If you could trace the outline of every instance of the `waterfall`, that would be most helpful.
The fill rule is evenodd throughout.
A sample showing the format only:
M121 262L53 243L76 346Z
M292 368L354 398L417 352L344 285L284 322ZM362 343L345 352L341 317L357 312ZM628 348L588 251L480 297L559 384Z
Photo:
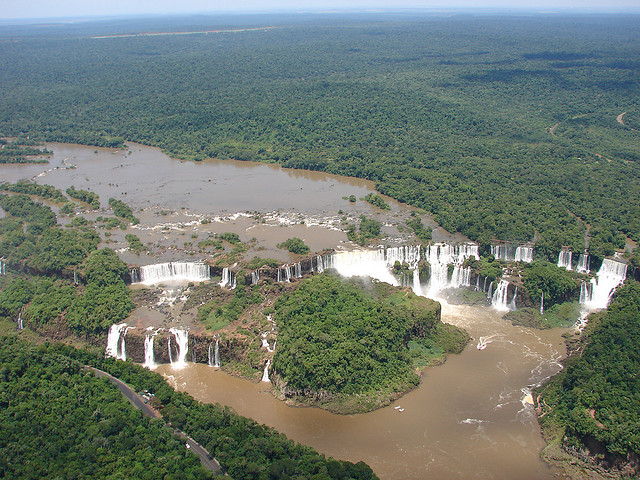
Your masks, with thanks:
M277 269L277 282L290 282L292 275L291 267L286 265L285 265Z
M370 277L395 286L399 285L398 281L390 271L386 261L384 249L374 250L360 250L336 252L327 256L327 262L325 262L325 268L334 268L341 276L348 277L358 276L361 277Z
M485 277L483 285L483 287L482 291L486 293L487 281L488 277Z
M509 282L503 279L501 279L492 297L492 306L497 310L506 311L510 309L507 303L507 298Z
M270 382L269 375L268 371L271 363L271 360L267 360L263 373L262 380L262 382Z
M514 311L517 307L516 306L517 288L517 286L515 286L514 293L514 295L511 301L508 306L510 310Z
M531 263L533 260L533 247L529 246L502 245L501 245L493 245L491 248L492 255L497 259L504 261L511 261Z
M301 262L300 264L299 262L294 264L294 276L297 278L302 278L302 271Z
M591 302L593 285L594 284L583 281L581 283L581 287L579 301L580 304L586 304L590 302Z
M255 270L251 272L252 285L256 285L258 282L260 278L259 270Z
M115 324L111 326L108 333L106 353L109 356L126 361L126 354L124 336L127 330L127 324L123 323L121 324Z
M590 262L589 255L585 253L586 254L580 254L578 262L576 269L576 272L581 273L588 274L590 271Z
M480 276L478 274L476 284L474 291L476 291L476 292L480 290L480 279L479 281Z
M543 315L544 313L544 293L541 294L540 309L540 314Z
M170 341L170 336L169 339L169 347L170 359L172 367L177 368L184 368L186 365L186 358L188 351L188 330L185 330L176 328L172 328L168 331L175 336L178 347L178 358L174 361L171 354Z
M210 366L219 368L221 365L220 361L219 346L219 337L216 337L215 347L213 343L210 343L208 351L208 365Z
M17 329L20 330L24 329L23 321L21 316L22 310L23 309L21 309L18 316L17 323Z
M316 258L316 272L319 273L323 273L325 268L324 267L323 257L319 255Z
M219 286L223 288L227 287L231 289L235 289L237 285L236 275L227 267L224 267L223 270L221 282L219 282Z
M130 271L131 284L132 283L140 283L140 278L138 270L139 269L133 268Z
M73 279L74 285L78 286L78 278L77 273L74 269L73 275Z
M209 266L203 263L189 262L169 262L143 266L140 267L140 282L144 284L149 285L170 281L204 281L210 279Z
M154 369L158 366L155 362L154 349L154 335L146 335L144 343L144 356L145 360L144 361L143 366L149 369Z
M603 309L607 307L616 287L624 282L626 276L627 268L626 264L609 259L604 259L596 278L591 279L590 285L590 289L586 288L584 282L581 286L580 302L585 304L588 309Z
M6 262L4 258L0 259L0 275L6 275Z
M492 291L493 285L494 281L490 282L489 287L487 294L487 300L491 301L492 299Z
M560 268L564 268L568 270L572 270L572 252L567 250L562 250L559 252L557 266Z

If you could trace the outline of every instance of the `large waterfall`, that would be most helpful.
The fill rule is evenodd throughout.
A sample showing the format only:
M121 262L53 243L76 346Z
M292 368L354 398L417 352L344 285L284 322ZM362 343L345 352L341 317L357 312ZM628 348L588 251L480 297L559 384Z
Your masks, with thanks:
M604 259L596 278L591 279L590 284L583 283L581 287L580 300L588 309L603 309L607 307L616 287L625 281L627 270L627 265L610 259Z
M477 245L471 244L462 244L456 245L444 243L429 245L423 249L418 246L407 246L383 248L372 250L362 250L338 252L318 258L317 269L322 272L327 268L334 268L341 276L367 276L396 286L400 283L392 272L393 266L397 263L408 265L413 274L402 283L410 284L416 294L425 296L434 297L439 292L447 288L456 288L464 286L470 286L471 276L471 267L463 267L464 261L469 258L479 259L479 250ZM420 280L418 270L418 262L422 259L429 263L429 278L423 286ZM449 274L450 266L453 266L453 272Z
M185 330L176 328L172 328L168 331L175 336L178 348L178 355L177 359L173 360L169 339L169 350L171 363L172 367L177 368L182 368L186 366L186 358L188 350L188 330Z
M557 265L560 268L564 268L568 270L572 270L572 252L568 250L561 250L559 253Z
M127 324L123 323L121 324L115 324L110 327L108 334L106 352L107 355L122 360L126 360L126 354L125 339L124 339L127 329Z
M208 264L192 262L170 262L143 266L140 267L140 282L144 284L149 285L170 281L192 281L196 282L208 280L210 276Z
M154 350L154 335L146 335L144 343L144 354L145 358L143 366L150 369L154 369L158 366L155 361Z
M511 261L531 263L533 260L533 247L529 246L501 245L493 245L491 248L492 255L497 259L504 261Z

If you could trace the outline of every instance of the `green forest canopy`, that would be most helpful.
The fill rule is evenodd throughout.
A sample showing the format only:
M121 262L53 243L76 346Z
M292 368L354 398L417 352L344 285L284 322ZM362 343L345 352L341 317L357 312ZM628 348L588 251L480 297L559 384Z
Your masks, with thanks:
M582 252L588 230L592 253L602 256L623 244L623 234L640 241L640 144L636 128L640 123L640 47L633 39L640 26L638 16L412 16L356 15L217 17L111 23L89 23L58 28L51 33L16 27L0 28L0 35L15 41L4 42L0 70L1 134L18 136L22 131L43 139L111 146L121 145L124 139L162 147L176 156L198 160L211 157L278 162L290 166L373 179L381 192L430 211L445 229L461 232L485 245L495 239L508 241L536 241L542 248L566 246ZM244 23L279 27L232 34L92 38L96 33L197 29ZM626 126L615 120L624 111Z

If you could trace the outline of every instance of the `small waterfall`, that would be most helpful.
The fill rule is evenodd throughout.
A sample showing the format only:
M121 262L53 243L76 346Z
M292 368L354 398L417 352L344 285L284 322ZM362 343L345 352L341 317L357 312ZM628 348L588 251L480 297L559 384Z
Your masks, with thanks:
M509 282L503 279L501 279L492 297L492 306L497 310L506 311L510 309L507 303L507 298Z
M260 278L259 270L253 270L251 274L251 279L252 285L256 285L258 282Z
M224 267L223 270L221 282L219 282L219 286L223 288L228 287L226 288L235 289L237 285L236 275L227 267Z
M145 367L152 370L156 368L157 364L155 363L154 348L154 335L146 335L144 343L144 355L145 359L143 365Z
M564 268L568 270L572 270L572 252L568 250L561 250L559 253L557 265L560 268Z
M590 262L589 255L585 253L586 254L580 254L578 262L576 269L576 272L581 273L587 274L590 273Z
M591 279L591 290L589 296L585 290L585 300L584 304L590 309L603 309L607 307L616 287L623 283L626 277L627 268L626 264L609 259L604 259L600 269L597 274L597 278ZM581 285L581 300L583 296L583 288Z
M277 269L277 282L290 282L292 275L291 267L287 265L285 265Z
M138 269L134 268L133 267L130 271L131 284L132 283L140 283L140 277Z
M1 260L0 258L0 275L6 275L6 261L3 257Z
M169 339L169 347L170 359L172 367L177 368L184 368L186 365L186 358L188 351L188 330L185 330L176 328L172 328L168 331L175 336L178 348L178 356L177 360L173 361L170 345L170 336Z
M78 286L78 280L77 271L74 270L73 275L73 281L74 285Z
M127 324L123 323L121 324L115 324L111 326L108 333L106 353L109 356L126 361L126 350L124 336L127 330Z
M475 292L476 290L476 292L480 290L480 277L478 274L477 278L476 285L474 289Z
M492 255L497 259L504 261L511 261L531 263L533 260L533 247L529 246L501 245L493 245L491 248Z
M490 282L489 287L487 294L487 300L492 301L492 293L493 283L495 282Z
M23 320L21 315L22 311L22 308L19 312L19 313L17 321L17 328L18 330L22 330L24 329Z
M514 295L511 301L508 306L510 310L515 311L517 307L516 306L517 288L517 286L515 286L514 293Z
M470 287L471 267L465 268L461 266L455 266L453 271L451 280L449 284L449 288Z
M487 286L487 281L488 277L485 277L484 279L483 288L482 290L485 294L487 290L487 288L486 290Z
M319 255L316 258L316 272L319 273L323 273L325 269L324 266L323 257Z
M301 262L300 264L299 262L294 264L294 276L297 278L302 278L302 271Z
M591 302L592 296L593 284L589 282L582 281L581 284L580 294L579 301L580 304L587 304Z
M219 337L216 337L215 347L212 341L209 346L208 353L208 365L214 367L218 368L221 366L219 350Z
M544 293L541 294L540 309L540 314L543 315L544 313Z
M267 360L263 373L262 380L260 381L265 382L270 382L269 374L268 372L271 362L271 360Z
M203 263L189 262L169 262L152 265L140 266L140 282L144 284L149 285L170 281L204 281L210 279L209 266Z

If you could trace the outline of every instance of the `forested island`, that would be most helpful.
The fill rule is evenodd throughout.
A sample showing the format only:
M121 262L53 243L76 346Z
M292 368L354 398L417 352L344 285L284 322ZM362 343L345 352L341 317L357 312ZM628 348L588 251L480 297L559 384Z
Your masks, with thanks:
M386 258L403 252L390 269L392 282L339 279L337 253L315 252L294 234L276 246L291 255L291 263L246 254L260 252L255 240L227 231L189 240L158 253L138 229L145 211L130 207L124 192L109 199L70 183L60 190L39 180L0 183L0 315L2 319L2 423L8 425L2 445L4 471L18 475L110 475L122 470L128 475L210 477L164 426L129 409L115 391L83 370L84 364L104 369L140 390L153 391L164 418L206 446L232 478L377 478L367 464L332 460L220 405L202 404L168 386L163 378L135 364L104 357L108 330L157 301L150 292L131 288L142 268L109 247L123 235L127 252L160 258L170 250L206 254L206 279L189 283L189 298L178 315L192 315L191 361L214 365L213 345L225 354L225 372L255 380L270 375L276 394L289 402L348 414L382 408L419 384L421 370L463 350L470 337L463 330L440 321L440 304L426 298L438 274L448 300L473 305L499 305L514 325L545 329L573 324L602 264L623 267L625 276L638 278L640 229L640 106L640 46L631 41L640 26L638 16L448 16L371 14L196 17L81 22L60 29L2 26L0 164L46 162L51 154L43 142L62 142L126 150L130 141L161 148L175 158L204 163L211 158L270 163L373 180L378 193L343 198L345 205L370 204L373 216L341 217L340 228L352 243L371 249L382 240L385 223L375 218L394 199L416 208L396 227L412 244L379 249ZM622 477L638 475L640 397L638 343L638 284L628 278L608 308L583 319L587 329L568 340L569 356L561 373L534 389L536 409L550 444L544 457L567 464L579 457L586 467ZM32 387L44 397L63 397L58 414L83 419L76 443L63 443L59 431L24 413ZM421 218L428 214L449 233L463 235L455 244L437 244ZM49 465L21 464L19 442L27 450L44 441ZM143 334L127 336L130 359L147 362ZM163 333L161 359L173 364L181 350ZM146 31L210 33L187 35L134 35ZM584 269L576 264L578 254L592 260ZM500 253L524 249L532 258ZM43 343L43 339L64 341L82 347ZM479 338L476 349L485 349L489 340Z

